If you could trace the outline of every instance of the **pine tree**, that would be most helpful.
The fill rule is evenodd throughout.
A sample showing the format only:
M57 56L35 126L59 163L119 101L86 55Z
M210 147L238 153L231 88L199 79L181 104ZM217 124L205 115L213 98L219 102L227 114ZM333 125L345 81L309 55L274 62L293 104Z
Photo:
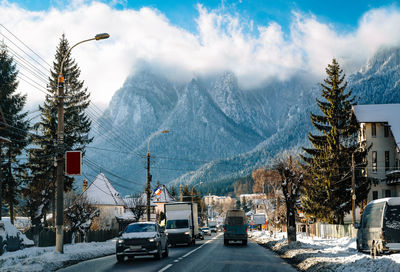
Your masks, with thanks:
M8 204L12 224L14 217L14 208L18 203L18 198L21 192L22 178L24 170L23 163L16 157L22 154L23 150L28 144L27 136L29 128L29 121L26 120L27 112L23 112L23 108L26 102L26 95L22 95L16 92L18 84L16 67L13 58L8 55L7 49L4 45L0 45L0 107L2 110L4 118L7 124L1 131L1 136L9 139L11 142L3 145L0 143L1 160L0 165L2 174L1 191L3 201ZM0 211L2 206L0 202Z
M361 175L361 169L365 164L366 148L363 152L358 149L357 137L358 125L351 107L356 104L351 90L347 91L347 85L343 71L335 59L326 68L327 77L321 85L323 100L315 99L322 115L310 113L311 123L320 133L316 135L309 133L309 139L314 148L302 148L308 154L300 157L305 161L311 177L305 181L305 190L302 204L305 212L330 223L343 223L344 215L351 210L351 157L354 152L355 160L358 167L357 174L357 186L356 195L358 204L366 198L369 188L369 181Z
M32 175L32 182L28 188L26 196L37 197L43 197L46 199L44 212L48 209L50 202L53 202L53 215L54 213L56 166L53 162L57 152L56 146L57 142L57 94L58 78L61 61L71 46L63 34L56 51L55 59L49 80L48 94L43 105L39 106L41 114L40 121L33 126L41 136L34 139L35 147L30 150L30 157L29 164ZM85 112L90 103L88 89L83 87L84 82L79 80L80 70L69 54L64 62L63 73L65 79L64 112L64 144L62 152L73 150L81 150L84 157L85 151L85 147L94 139L89 137L91 122ZM74 179L69 177L65 177L64 188L65 192L71 190ZM42 193L35 193L30 191L38 190Z

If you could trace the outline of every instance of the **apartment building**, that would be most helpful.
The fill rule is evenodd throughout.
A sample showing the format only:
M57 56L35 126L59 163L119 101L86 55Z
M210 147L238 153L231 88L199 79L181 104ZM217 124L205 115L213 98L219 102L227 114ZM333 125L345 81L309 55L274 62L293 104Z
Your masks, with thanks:
M368 164L365 173L368 177L372 178L373 182L368 197L368 201L380 198L389 197L400 196L400 167L399 163L400 157L399 147L400 143L400 104L373 104L369 105L357 105L353 107L353 111L360 126L360 130L358 138L360 143L365 142L366 146L372 145L367 156Z

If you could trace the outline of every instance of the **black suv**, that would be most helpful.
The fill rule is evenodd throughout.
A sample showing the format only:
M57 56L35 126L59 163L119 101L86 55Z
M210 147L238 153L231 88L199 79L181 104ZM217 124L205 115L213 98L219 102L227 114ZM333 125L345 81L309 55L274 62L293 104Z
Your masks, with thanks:
M126 256L130 257L146 255L153 255L155 259L161 259L162 256L167 258L168 254L168 245L167 238L165 234L164 229L160 227L157 223L153 222L139 222L135 223L129 224L125 230L122 234L118 239L116 245L116 256L118 262L123 262Z

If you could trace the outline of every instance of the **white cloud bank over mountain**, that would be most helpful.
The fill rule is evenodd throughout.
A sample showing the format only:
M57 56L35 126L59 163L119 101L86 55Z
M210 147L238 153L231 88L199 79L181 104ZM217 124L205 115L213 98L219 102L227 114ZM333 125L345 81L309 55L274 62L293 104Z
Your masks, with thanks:
M107 103L129 74L138 69L142 63L147 63L155 70L174 80L188 80L197 75L204 75L223 70L231 70L238 76L240 85L246 88L256 87L266 80L274 78L284 80L299 72L319 76L323 75L324 69L334 56L344 67L347 74L354 71L382 46L397 46L400 41L400 10L394 6L371 10L361 17L357 28L345 33L339 33L334 26L320 22L313 15L294 12L289 34L284 33L280 25L274 22L264 26L253 26L253 22L244 22L238 15L227 14L220 10L209 10L199 4L198 8L199 14L195 19L199 32L193 33L171 24L166 16L154 9L145 7L138 10L118 10L100 2L72 1L69 8L53 8L47 11L35 12L23 9L17 5L3 1L0 5L0 22L49 62L53 62L56 47L63 32L71 44L92 37L95 33L107 32L112 36L108 40L88 43L74 49L73 55L82 71L81 75L92 94L92 99L97 103ZM38 91L21 82L20 90L28 93L29 103L36 103L42 99ZM4 29L0 28L1 33L9 35ZM253 27L258 31L247 31Z

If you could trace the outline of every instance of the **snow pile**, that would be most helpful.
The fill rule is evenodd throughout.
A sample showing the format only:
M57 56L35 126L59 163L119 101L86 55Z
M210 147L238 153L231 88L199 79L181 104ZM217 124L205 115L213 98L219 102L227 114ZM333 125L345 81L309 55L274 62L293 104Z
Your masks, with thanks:
M36 271L54 271L63 267L77 263L86 260L113 254L115 251L115 239L104 242L81 243L73 245L64 245L64 254L57 253L54 246L52 247L35 247L27 248L14 252L7 252L0 256L0 272L11 271L27 271L31 272Z
M314 238L301 234L297 235L297 241L288 245L287 240L284 238L287 233L278 233L271 236L269 232L255 232L250 236L259 244L274 251L293 265L302 271L312 272L321 271L340 271L344 272L367 271L400 271L400 254L393 254L381 256L373 260L368 253L361 253L356 250L356 246L355 239L348 238L332 239Z

